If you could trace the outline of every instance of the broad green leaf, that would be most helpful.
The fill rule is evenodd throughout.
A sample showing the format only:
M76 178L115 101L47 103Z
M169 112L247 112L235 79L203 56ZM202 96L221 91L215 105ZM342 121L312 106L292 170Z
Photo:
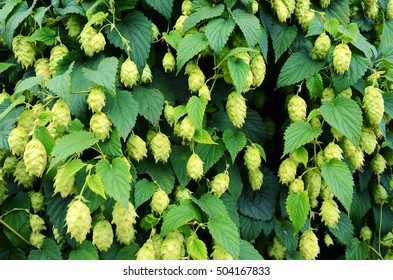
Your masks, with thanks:
M306 148L302 146L296 149L290 154L294 156L294 158L299 159L300 162L306 167L307 167L307 165L309 157L308 152Z
M295 84L314 75L320 71L324 64L324 62L311 59L311 58L307 53L303 52L296 52L291 55L286 61L284 65L281 69L280 73L278 77L277 86L278 88L287 86Z
M288 26L287 24L277 24L279 23L272 25L271 33L270 33L272 41L274 53L275 55L275 59L276 63L277 61L281 56L284 52L286 52L295 39L297 35L298 31L296 25L292 25Z
M383 28L381 41L378 48L379 53L387 54L391 48L391 47L393 43L393 19L392 19L385 21L383 25Z
M201 129L203 124L203 120L205 113L207 102L204 98L195 96L192 96L188 101L186 106L189 118L190 118L194 125L197 129Z
M222 3L214 6L205 6L200 9L196 12L193 13L188 16L184 23L184 25L182 29L182 33L184 34L189 30L195 26L200 22L204 20L209 19L220 16L223 12L225 7Z
M114 3L116 3L116 11L122 11L134 9L138 1L139 0L118 0Z
M148 159L141 161L137 164L137 168L139 173L147 173L158 186L162 189L168 194L170 194L174 187L175 183L175 176L173 172L172 166L168 163L162 164L164 163L155 163L152 158L149 157Z
M74 63L75 62L71 63L67 71L60 75L57 75L46 81L45 81L44 85L55 94L63 99L68 102L69 100L69 95L71 92L71 77L70 75L72 71L74 64Z
M141 74L150 52L152 36L151 22L141 11L133 10L128 12L124 19L120 21L115 21L116 29L112 29L109 25L105 30L109 40L112 44L128 53L130 51L130 59L136 64L139 71ZM122 40L123 38L128 42L126 43ZM117 33L120 32L121 36Z
M37 23L41 29L42 26L42 22L44 18L45 14L49 9L51 7L40 7L36 9L34 14L34 18Z
M53 45L56 41L56 32L53 30L47 27L45 27L43 28L38 29L29 37L29 41L36 42L34 41L39 41L49 46Z
M284 151L283 156L291 152L312 141L318 137L322 132L322 128L313 128L310 123L302 122L294 122L285 130L284 137Z
M147 120L151 122L153 126L157 127L160 119L164 104L164 97L158 89L154 88L147 88L139 86L134 88L132 92L135 99L139 105L139 114L146 118Z
M104 186L106 194L113 198L117 201L121 203L124 207L128 207L128 202L129 200L131 187L130 186L131 180L129 168L125 162L120 158L114 158L111 163L106 159L100 160L96 166L96 172L100 177Z
M10 241L9 241L4 235L0 237L0 259L3 260L14 260L12 261L19 260L25 260L26 258L25 253L22 251L23 250L12 245Z
M184 105L178 105L180 106L176 106L175 109L174 118L175 116L175 123L177 123L179 119L183 116L187 114L187 107Z
M218 198L215 196L211 194L205 193L198 199L193 198L193 200L201 209L204 212L211 218L217 217L219 215L228 215L227 212L225 204Z
M280 241L284 244L286 248L288 253L292 253L296 251L298 244L298 238L293 225L292 223L286 220L282 221L277 220L274 225L274 229L276 234Z
M340 36L343 41L348 43L353 41L357 41L359 32L359 30L356 24L356 23L353 22L346 26L340 25L338 30L342 35Z
M43 243L42 249L40 250L31 250L29 255L28 258L30 260L62 260L62 257L61 252L54 240L46 238Z
M52 150L56 143L52 136L50 134L47 128L42 126L43 127L38 127L34 132L34 137L38 139L44 146L46 150L47 154L51 154Z
M240 196L243 188L243 184L239 168L237 165L231 165L228 170L230 178L230 184L229 182L228 192L237 200Z
M358 104L354 100L342 97L337 97L331 101L327 101L323 103L320 109L321 113L323 117L327 122L330 125L336 129L345 136L348 137L355 146L358 146L360 142L361 131L363 123L362 112Z
M210 20L208 24L206 25L205 34L208 40L211 47L216 54L220 53L223 49L235 27L235 22L231 17L226 20L222 18L218 18L216 19Z
M107 138L104 142L100 142L99 145L104 154L115 157L121 157L123 154L122 149L122 145L120 139L120 135L118 131L119 130L114 129L111 133L109 139Z
M146 3L152 7L165 17L165 19L169 21L171 17L172 14L173 0L168 0L164 1L160 0L146 0Z
M367 260L368 255L369 251L369 244L365 241L360 242L357 238L353 238L351 243L346 247L345 256L346 260Z
M331 18L324 23L324 29L334 37L336 37L337 33L338 33L339 25L340 24L337 18L332 17L334 18Z
M16 106L23 103L24 103L25 99L23 95L17 99L13 102L9 99L4 100L0 105L0 149L4 149L9 150L8 138L9 134L14 127L18 117L23 113L24 107L22 106Z
M264 122L258 112L252 109L248 108L247 111L247 115L245 123L241 129L240 129L247 137L250 141L254 143L258 143L262 145L264 145L264 144L266 137L266 130Z
M190 179L190 178L187 173L186 166L187 166L187 162L192 153L189 147L173 145L171 154L170 159L173 169L178 180L180 185L184 187L189 183Z
M352 242L353 237L354 233L354 227L351 221L351 220L346 213L340 212L340 217L336 228L329 228L329 231L341 242L346 245L350 245Z
M237 9L232 12L232 14L233 18L239 27L243 34L247 42L249 47L253 47L254 46L258 43L262 36L261 24L258 18L252 14L247 12L241 9Z
M240 131L235 131L228 129L224 131L223 136L223 141L225 145L225 146L230 154L232 159L232 163L234 163L238 153L244 148L247 142L247 141L246 137L244 133Z
M4 72L5 71L9 68L13 66L15 66L15 64L14 63L10 63L0 62L0 73Z
M64 168L65 172L61 172L61 176L59 178L60 181L64 182L69 180L69 178L73 176L86 165L86 164L82 162L83 161L79 159L75 159L73 160L68 162L64 165L61 167Z
M368 60L371 60L375 53L377 52L375 46L370 43L359 31L358 33L358 37L356 41L352 41L351 44L357 48L362 51Z
M393 92L386 92L382 94L384 101L384 109L387 114L389 114L390 117L393 117Z
M356 191L356 187L353 194L353 200L351 205L350 216L353 221L360 221L367 213L371 208L371 202L372 202L370 194L367 190L360 192Z
M53 149L51 155L53 158L50 165L49 169L54 166L62 160L70 156L81 152L89 148L98 142L99 138L92 133L87 131L83 131L79 132L76 132L65 136L59 139Z
M339 160L334 159L323 163L322 168L322 175L327 184L331 189L338 199L343 205L345 209L349 212L350 211L353 197L353 193L354 183L352 175L348 167L344 162Z
M208 255L206 245L202 240L198 239L193 239L187 243L187 251L190 255L193 260L208 260Z
M180 32L176 30L171 30L169 33L163 32L163 37L167 43L171 46L176 50L178 49L178 46L181 40L182 40L182 36Z
M16 85L14 92L15 95L19 93L24 91L29 90L34 87L41 84L40 83L44 80L44 77L43 76L39 76L35 77L31 77L21 80L21 82Z
M122 247L116 255L115 260L136 260L136 255L139 249L139 247L137 243L132 243L132 244Z
M105 13L101 11L93 14L89 12L92 10L90 8L86 13L88 21L85 25L86 26L90 26L97 23L102 22L108 17L108 13Z
M261 224L264 223L260 220L256 220L242 215L240 215L240 227L242 240L243 239L250 241L255 240L260 234L262 230L263 225Z
M289 193L287 198L286 201L286 208L287 212L296 232L297 232L302 228L305 223L307 219L310 208L309 201L308 193L309 192L306 191L299 193Z
M81 5L77 2L73 0L62 0L61 3L62 4L61 6L62 8L58 7L61 5L55 5L55 11L61 15L63 16L68 14L75 13L82 15L80 16L85 16L85 12Z
M175 229L179 228L181 226L186 224L196 218L195 217L194 209L189 206L191 204L180 204L179 206L175 206L165 211L163 217L163 222L161 228L160 235L164 237L165 236L170 232Z
M316 74L306 79L306 86L309 91L310 95L310 97L321 97L323 89L324 89L321 75L318 73L316 73Z
M250 66L242 59L238 58L238 59L233 58L235 57L229 57L228 60L228 66L231 78L236 89L236 91L240 93L243 92L244 87L246 83L248 74L250 70Z
M5 22L8 16L13 10L21 1L19 0L11 0L1 3L4 4L0 10L0 34L3 34L5 26Z
M214 142L212 138L208 131L201 129L197 129L194 134L193 139L196 143L207 144L216 144L218 143Z
M306 37L311 36L318 35L324 32L324 20L322 16L319 14L317 13L316 12L314 17L309 24Z
M135 191L134 193L135 199L134 197L135 204L135 208L137 208L152 197L152 196L157 189L158 188L154 183L150 182L146 179L142 179L137 182L134 187Z
M83 244L78 245L77 249L71 251L69 256L69 260L98 260L99 258L98 251L97 247L92 244L89 240L86 240L81 243Z
M224 155L225 150L224 146L221 141L220 143L219 141L218 145L198 144L195 149L195 151L199 156L203 162L204 164L204 174L216 163L217 163L220 158Z
M254 246L250 243L244 240L240 240L240 250L238 259L241 260L263 260L263 258L262 256Z
M344 25L348 25L350 21L350 9L349 0L336 0L331 3L327 9L325 9L326 17L329 20L333 18L334 18L338 19L339 23L343 24Z
M179 43L177 51L177 60L176 58L177 66L177 73L181 72L180 71L187 62L196 55L202 51L207 47L209 43L207 40L206 36L202 33L192 33L194 34L189 34L184 37Z
M221 214L214 217L209 217L208 223L208 228L210 233L215 241L219 244L224 247L224 249L234 257L234 259L238 259L240 251L240 237L239 232L236 226L230 218Z
M105 58L101 60L96 70L94 70L87 68L83 68L84 77L88 79L98 85L102 86L108 90L112 95L116 95L115 88L116 75L117 71L118 59L114 57Z
M92 174L94 175L88 175L86 178L87 185L90 189L93 192L101 196L106 199L105 190L105 189L100 176L96 174Z
M141 219L140 224L141 228L145 229L146 231L149 230L153 229L160 221L162 219L159 217L155 217L154 214L150 213Z
M2 217L2 219L6 224L12 228L17 232L24 238L28 241L31 233L29 221L29 215L26 211L16 210ZM21 248L25 248L27 245L16 235L2 224L1 223L2 230L4 234L10 241L14 246ZM19 208L20 210L21 206L16 206Z
M108 116L113 123L124 139L129 135L135 124L139 108L138 102L136 101L131 93L126 91L119 91L115 97L107 96L106 105L103 110Z

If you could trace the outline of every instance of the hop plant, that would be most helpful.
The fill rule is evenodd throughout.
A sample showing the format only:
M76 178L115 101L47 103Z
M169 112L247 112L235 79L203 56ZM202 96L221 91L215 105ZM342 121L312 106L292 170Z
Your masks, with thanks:
M86 238L87 235L90 231L92 220L89 208L82 201L78 200L74 200L69 204L66 215L66 219L65 219L67 227L67 231L78 243L82 243Z
M93 54L90 53L87 55L91 56L95 53L97 53L105 49L106 41L104 35L100 32L98 32L98 33L94 35L90 43L93 47Z
M211 190L214 195L218 197L219 197L228 189L230 181L230 176L229 178L228 172L225 171L225 172L217 174L213 179L210 184Z
M155 233L151 238L153 245L155 253L155 259L157 260L161 259L161 248L163 240L159 233Z
M280 0L274 0L272 4L274 10L280 22L286 22L286 20L290 18L291 15L285 4Z
M34 213L37 213L42 211L43 209L44 211L44 201L45 199L42 193L40 192L33 192L30 196L31 203Z
M265 61L263 57L260 53L257 53L256 55L252 57L250 66L251 72L253 76L253 85L254 87L258 87L261 85L265 78L266 74L266 66Z
M38 59L37 59L34 65L36 76L43 76L45 80L48 80L51 76L49 68L49 59L47 58L40 58Z
M249 170L248 175L250 185L253 191L257 191L261 189L263 183L264 177L264 175L261 170L257 169L253 169L255 170Z
M185 15L181 15L176 21L174 27L175 30L180 32L181 34L184 24L185 20L189 17Z
M25 162L23 159L18 162L17 163L14 169L13 175L17 184L26 188L32 187L34 182L36 178L34 175L30 175L26 168ZM5 167L5 163L4 162L3 168Z
M55 127L62 128L67 128L69 124L71 121L71 114L70 109L68 105L65 101L61 100L57 100L51 109L52 115L51 124L52 122Z
M64 45L60 44L62 45L60 45L53 47L50 53L49 64L49 71L51 75L52 76L56 75L56 68L59 62L60 61L69 53L68 48Z
M268 247L268 256L273 258L277 260L282 260L285 258L286 254L286 249L285 245L281 242L277 236L274 236L272 244Z
M170 155L171 151L171 144L169 139L167 135L166 135L161 132L157 132L150 142L150 147L154 156L156 163L160 161L166 163Z
M182 3L181 8L182 14L187 16L191 14L192 6L192 2L189 0L184 0Z
M334 243L332 237L328 234L326 233L324 237L324 241L326 246L328 247L332 245L334 245Z
M336 203L333 199L328 199L322 202L321 209L319 210L321 210L320 214L322 218L322 222L324 222L326 226L333 228L336 228L340 215L339 216L340 211L337 204Z
M176 188L175 195L176 201L181 202L181 201L191 199L191 194L192 194L190 190L184 187L178 186Z
M100 112L93 114L93 115L90 120L90 128L94 135L99 135L101 140L102 141L109 137L112 130L111 126L113 125L105 113L101 112Z
M352 54L351 51L346 43L341 43L334 48L333 55L333 64L335 71L339 74L344 74L349 68Z
M83 28L83 25L82 20L80 16L76 14L71 14L65 25L66 30L68 31L68 35L72 37L78 36L81 32Z
M360 229L360 233L359 234L360 238L364 241L370 241L372 237L373 233L371 229L366 225L364 226Z
M297 95L294 95L289 101L287 106L289 117L292 122L305 121L306 119L307 109L307 105L304 99Z
M308 229L301 235L299 243L299 247L300 255L306 260L315 260L317 256L320 252L320 248L318 244L318 240L315 234L312 230L313 229Z
M203 84L201 88L200 88L198 92L198 96L203 98L207 101L210 101L211 99L211 93L209 87L205 84Z
M116 236L118 241L122 244L128 245L134 241L136 232L134 228L136 221L137 214L133 205L129 201L127 210L120 202L116 202L112 212L112 224L116 224Z
M364 9L367 16L368 17L374 21L378 19L379 13L379 4L378 0L366 0L361 3L364 4Z
M165 71L165 73L171 72L175 69L176 63L175 59L172 53L168 51L164 56L162 62L163 67Z
M45 230L46 228L44 219L39 216L40 215L35 214L31 214L29 217L29 221L30 227L32 230L32 232L39 232Z
M239 93L235 91L232 91L228 96L227 102L226 105L226 110L228 114L228 116L231 122L234 126L238 128L242 127L245 122L247 111L247 107L245 98Z
M188 85L191 92L198 92L205 83L205 76L201 69L197 66L196 66L190 74L188 78Z
M36 248L41 249L43 245L44 240L46 237L42 233L38 232L32 232L29 239L30 244Z
M133 134L131 134L126 143L126 151L130 158L131 158L139 162L141 160L146 157L147 157L147 151L146 142L141 138L137 135Z
M360 145L361 148L366 154L370 154L369 155L373 153L378 143L375 133L369 128L367 128L363 127L361 132Z
M160 34L160 32L157 26L152 21L152 42L153 42L157 41Z
M28 36L24 36L20 34L13 38L12 45L12 51L13 51L18 63L21 64L22 68L26 68L25 69L34 64L36 52L36 48L34 43L30 41Z
M191 141L193 137L196 130L196 128L191 120L187 115L186 117L184 117L182 121L175 126L175 134L180 137L185 141Z
M203 174L203 162L197 154L193 153L190 157L187 162L186 168L188 176L197 181L198 180L202 178Z
M389 195L385 188L380 184L374 184L372 187L372 193L375 204L380 205L382 205L388 202L389 198Z
M11 175L15 172L17 164L18 164L18 159L17 157L13 155L8 155L4 160L3 164L2 171L4 175ZM24 162L22 160L23 164L24 166Z
M170 202L170 200L167 194L161 189L159 189L153 194L150 205L153 213L154 212L160 214L164 213L163 212L168 206Z
M150 239L148 239L142 246L138 251L136 255L136 260L154 260L156 259L155 250L153 243L154 242Z
M128 58L123 62L121 66L120 75L120 81L127 87L131 88L135 85L139 78L139 73L136 65L133 61Z
M248 145L244 154L244 162L246 166L249 171L258 169L261 165L261 161L262 162L259 150L255 145Z
M140 82L144 84L150 83L151 82L153 77L150 66L146 63L144 67L140 78Z
M393 17L393 0L389 0L388 3L386 10L386 18L388 19L392 19Z
M324 32L319 35L314 44L314 46L310 54L310 56L314 59L324 59L326 56L331 46L331 41L329 36ZM323 1L327 1L325 0L320 0ZM329 0L328 0L329 2L331 1Z
M93 230L93 234L92 243L101 251L107 251L110 247L112 245L114 236L111 224L106 220L102 220L98 222L94 226Z
M169 125L172 126L174 125L176 120L175 119L175 108L167 102L166 103L164 109L164 116Z
M379 89L373 86L369 86L365 88L365 93L363 97L363 107L365 111L366 116L369 121L371 125L377 126L381 121L383 117L384 109L384 101L382 95L382 90Z
M213 247L213 251L210 256L214 260L234 260L233 256L224 249L225 248L220 245L221 244L215 243Z
M75 175L69 176L67 168L67 165L63 165L57 169L57 172L54 178L54 194L59 193L60 193L61 197L65 198L73 193L75 184Z
M338 145L333 142L331 142L325 147L324 152L324 156L327 161L331 160L332 159L337 159L341 160L343 159L342 152L343 152L339 145Z
M320 193L322 183L322 179L321 175L319 171L315 169L311 169L306 172L304 176L304 181L306 190L307 190L310 201L316 200L318 197Z
M289 191L293 193L300 193L304 191L304 181L300 178L296 178L290 183L289 187Z
M17 126L12 130L11 131L8 138L8 142L11 152L15 155L19 156L23 154L25 149L25 147L28 142L28 134L25 129L21 126Z
M23 156L26 168L26 170L29 174L30 176L34 176L41 177L43 173L46 168L47 160L47 154L46 150L44 146L38 139L34 138L28 142L25 148L25 150Z
M348 88L344 90L337 95L338 97L342 97L346 98L351 99L352 95L352 90L349 86Z
M372 171L376 174L382 174L386 168L387 167L387 163L385 159L382 155L378 153L374 157L371 161L371 165Z
M89 93L88 95L87 102L89 109L93 111L95 113L101 112L102 109L105 105L105 101L106 99L105 94L102 89L97 87L92 87L94 88L91 88Z
M82 30L79 37L79 42L81 45L81 49L84 50L85 54L91 57L92 56L94 55L95 51L95 47L93 44L93 38L97 35L97 31L90 25L86 25Z
M278 174L279 179L282 184L290 184L295 178L296 177L297 165L292 159L288 158L281 162L281 163L279 167Z

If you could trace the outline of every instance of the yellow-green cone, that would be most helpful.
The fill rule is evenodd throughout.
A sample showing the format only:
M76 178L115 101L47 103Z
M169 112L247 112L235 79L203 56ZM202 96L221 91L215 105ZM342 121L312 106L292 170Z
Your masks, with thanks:
M312 230L313 229L308 229L301 235L299 243L299 247L300 255L306 260L315 260L317 256L320 252L320 248L318 244L318 240L315 234Z
M92 220L89 208L82 202L78 200L73 200L69 205L67 211L66 217L67 233L70 233L73 238L79 243L81 243L85 240L87 235L90 231Z
M111 224L106 220L102 220L98 222L97 222L93 229L93 236L92 243L97 246L97 248L101 251L107 251L110 247L112 245L114 236Z
M171 151L171 144L169 139L167 135L166 135L161 132L157 132L151 140L150 143L150 147L156 162L156 163L160 161L166 163L170 155Z
M247 107L245 98L239 93L235 91L232 91L228 96L227 102L226 105L226 110L228 114L228 116L232 124L237 128L238 128L242 127L245 122L247 111Z
M352 53L347 44L343 43L341 43L334 48L333 55L333 64L334 68L338 74L344 74L349 68L351 60L352 54Z
M47 160L47 154L46 150L44 146L38 139L34 138L28 142L25 148L25 150L23 156L26 168L26 170L29 174L30 176L34 176L41 177L43 173L46 168Z
M187 163L186 167L188 176L190 176L192 179L197 181L198 180L202 178L203 174L203 162L197 154L193 153L188 160Z

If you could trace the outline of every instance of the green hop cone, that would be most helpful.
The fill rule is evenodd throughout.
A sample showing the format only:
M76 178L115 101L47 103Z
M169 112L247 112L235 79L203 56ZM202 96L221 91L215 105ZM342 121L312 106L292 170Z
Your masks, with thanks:
M331 1L332 0L320 0L320 4L323 9L325 9L330 5Z
M375 133L369 128L367 128L363 127L361 132L360 145L361 148L366 154L371 155L374 151L378 143Z
M36 76L43 76L45 80L51 79L50 78L51 76L49 68L49 59L47 58L41 58L37 59L34 65Z
M281 162L281 163L279 167L278 174L279 179L282 184L286 184L287 185L291 183L295 178L296 177L297 165L292 159L288 158Z
M39 232L45 230L46 228L44 219L39 216L40 215L35 214L31 214L29 217L29 221L30 227L32 230L32 232Z
M168 238L168 235L162 242L160 252L160 256L162 260L180 260L182 256L182 250L184 245L177 239L175 238Z
M126 150L127 154L130 158L135 160L139 162L141 160L146 157L147 157L147 149L146 142L141 138L137 135L133 134L131 134L128 139L126 143Z
M214 260L234 260L233 256L229 253L219 244L215 242L214 246L213 247L213 251L210 256Z
M30 196L31 203L34 213L36 213L40 212L44 210L44 203L45 199L43 194L40 192L33 192Z
M106 220L102 220L98 222L97 222L93 229L93 234L92 243L101 251L107 251L110 247L112 245L114 236L111 224Z
M152 42L153 42L157 41L160 34L160 32L157 26L157 25L152 22Z
M44 146L38 139L34 138L28 142L25 148L25 150L23 156L27 172L28 172L30 176L34 176L41 177L43 173L46 168L47 160L47 154L46 150Z
M360 230L360 233L359 234L360 238L364 241L370 241L373 235L373 233L371 229L366 225L367 226L363 226Z
M326 161L328 161L332 159L335 159L342 160L343 158L342 154L343 152L339 145L336 144L332 142L331 142L325 147L324 152L324 156Z
M174 27L175 30L180 32L181 34L182 30L182 29L184 25L185 20L189 17L185 15L181 15L176 21Z
M352 95L352 90L349 86L348 88L344 90L337 95L337 97L343 97L349 99L351 99Z
M78 243L82 243L86 238L87 235L90 231L92 220L88 206L81 201L75 200L69 204L66 215L66 219L65 219L67 227L67 233L70 233L71 237L73 237Z
M290 120L293 122L305 121L306 119L307 109L307 105L304 99L297 95L294 95L289 101L287 107L288 112Z
M389 0L387 5L386 12L386 18L388 19L392 19L393 17L393 0Z
M136 65L133 61L128 58L127 58L121 66L120 75L120 81L127 87L132 88L137 82L139 78L139 73Z
M374 21L375 21L378 19L379 15L379 9L380 9L378 0L366 0L361 3L364 5L364 9L367 16L369 18Z
M19 162L17 157L13 155L8 155L4 160L2 170L4 175L11 175L15 172L18 162ZM24 165L24 161L22 161L23 163Z
M251 6L251 10L252 14L256 14L257 13L259 9L259 5L258 1L254 0L253 1Z
M140 82L144 84L146 84L152 82L153 75L152 74L150 66L146 63L144 67L140 78Z
M378 126L381 121L383 117L384 111L384 101L382 95L382 90L379 89L373 86L369 86L365 88L365 93L363 97L363 107L365 111L365 114L371 125Z
M191 194L192 194L190 190L184 187L178 186L176 188L175 195L176 201L180 202L186 200L191 199Z
M109 119L106 114L102 112L94 113L90 120L90 128L94 135L98 135L100 136L100 140L102 141L109 137L112 130L112 123Z
M46 237L46 236L39 232L32 232L29 239L30 244L34 247L40 249L42 248L44 240Z
M152 210L152 212L160 214L164 213L163 212L168 206L170 202L170 200L167 194L161 189L157 189L155 193L153 194L150 205Z
M57 100L59 101L56 101L51 110L52 114L51 124L52 122L55 127L63 128L67 128L69 124L71 121L71 114L70 109L68 105L65 101L61 100Z
M285 246L280 240L277 236L274 236L272 244L268 247L268 256L277 260L283 260L286 256L286 248Z
M52 76L54 76L56 73L56 68L60 60L61 61L68 53L68 48L64 45L60 45L53 47L50 53L49 64L49 71Z
M79 37L79 42L81 45L81 49L84 50L85 54L90 57L94 55L95 51L95 45L93 45L93 38L97 35L97 31L90 25L86 25L82 30Z
M282 0L273 0L272 6L280 22L286 22L286 20L290 18L291 15L287 7L283 2Z
M297 0L295 4L295 14L296 18L300 24L306 13L310 8L310 0Z
M230 176L229 178L228 172L225 171L225 172L217 174L213 179L210 184L211 190L214 195L218 197L219 197L228 189L230 181Z
M339 216L340 211L337 204L336 203L333 199L328 199L324 201L323 202L320 209L320 214L322 218L321 220L325 223L325 225L331 228L336 228L340 215Z
M185 71L184 71L186 75L190 75L194 70L198 68L197 62L195 60L191 60L189 61L188 61L185 67Z
M259 87L261 85L265 78L266 74L266 66L265 61L263 57L260 53L257 53L256 55L252 57L250 65L251 72L253 77L253 84L251 84L255 87Z
M22 158L16 165L13 175L17 184L26 188L32 187L35 180L36 180L36 176L32 175L30 175L26 168L25 162Z
M373 172L378 175L383 173L387 166L387 163L385 159L382 155L378 153L374 157L371 161L371 167Z
M250 185L253 191L257 191L261 189L263 182L264 178L264 174L262 173L260 169L256 169L252 170L249 170L248 175Z
M95 46L94 47L94 51L95 53L99 53L100 51L104 50L106 43L106 41L104 36L101 32L97 32L99 33L95 34L91 41L91 45ZM91 54L90 56L92 56Z
M17 126L12 130L11 131L8 138L8 142L11 152L15 155L19 156L23 154L25 149L25 147L28 142L28 134L25 129L21 126Z
M150 239L148 239L142 246L138 251L136 255L136 260L155 260L156 258L154 245L152 240Z
M291 15L295 12L296 4L296 0L282 0L285 5L286 6L288 10Z
M198 92L198 96L203 98L207 101L210 101L211 99L211 93L209 87L205 84L203 84L201 88L200 88Z
M314 44L314 46L310 54L310 56L314 59L324 59L326 56L331 46L331 41L329 36L324 32L319 35Z
M304 176L305 187L308 193L308 194L310 201L315 200L317 199L320 193L322 183L322 179L320 171L315 169L311 169L306 172Z
M254 145L248 145L244 154L244 162L246 166L249 171L258 169L261 165L262 160L260 154L259 149Z
M301 235L299 243L299 251L301 256L306 260L315 260L317 256L320 252L320 248L318 244L318 240L315 234L312 230L313 229L308 229Z
M162 62L163 67L165 71L165 73L171 72L175 69L176 63L175 59L172 53L168 51L164 56Z
M61 197L65 198L70 195L74 192L75 182L75 175L69 176L67 168L67 165L63 165L57 169L57 172L54 178L54 194L59 193L60 193Z
M228 96L227 102L226 105L226 110L228 114L228 116L232 124L237 128L238 128L242 127L245 122L246 117L247 113L247 107L245 98L239 93L235 91L232 91Z
M187 16L191 14L192 6L192 1L188 0L184 0L182 3L181 8L182 14Z
M205 83L205 76L201 69L197 66L196 66L190 74L188 78L188 86L191 92L198 92Z
M168 161L171 151L171 144L169 139L167 135L166 135L161 132L157 132L150 142L150 148L152 152L155 159L156 163L160 161L165 163Z
M175 107L174 107L167 102L166 103L164 109L164 116L169 125L172 126L175 124Z
M331 236L330 236L327 232L324 237L324 241L326 246L328 247L335 244L334 243L334 242Z
M68 31L68 35L72 37L74 37L78 36L81 32L83 28L83 22L82 17L76 14L71 14L65 25L66 30Z
M116 202L112 212L112 224L116 224L116 236L118 241L122 244L129 245L135 240L135 236L136 232L134 228L136 221L137 214L133 205L129 201L127 210L120 202Z
M163 240L159 233L155 233L151 238L153 245L155 253L155 259L158 260L161 258L161 248Z
M97 87L92 87L94 88L91 88L87 98L87 103L90 110L92 110L93 113L96 113L101 112L102 109L105 105L105 101L106 99L105 94L102 89Z
M197 154L193 153L190 157L187 162L186 168L188 176L192 178L192 179L196 181L202 178L203 174L203 162Z
M36 51L35 43L30 41L28 36L24 36L19 34L13 38L12 45L12 50L17 61L21 66L25 69L34 64L35 59Z
M304 181L300 178L296 178L290 183L289 187L289 191L293 193L300 193L304 191Z
M352 54L351 51L346 43L341 43L334 48L333 55L333 64L335 71L339 74L344 74L349 68Z
M183 119L176 127L175 131L175 135L179 136L180 137L185 141L191 141L193 137L196 130L196 128L191 120L188 116L187 116L183 118Z

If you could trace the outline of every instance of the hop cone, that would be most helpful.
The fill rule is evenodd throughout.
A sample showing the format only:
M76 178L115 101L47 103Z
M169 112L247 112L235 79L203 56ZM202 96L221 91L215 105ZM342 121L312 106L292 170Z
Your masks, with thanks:
M230 120L233 125L238 128L242 127L245 122L247 111L246 101L244 97L236 91L232 91L228 96L228 97L226 105L226 110L228 114Z
M218 197L219 197L228 189L230 181L230 178L227 172L223 172L216 175L212 181L211 180L210 186L213 193L215 195Z
M116 236L118 241L123 244L128 245L135 239L135 233L134 225L136 221L137 214L133 205L129 201L127 210L121 203L116 202L116 203L113 209L112 216L112 224L116 224Z
M341 43L334 48L333 55L333 64L334 68L338 74L344 74L349 68L351 60L352 53L347 44L343 43Z
M165 163L166 163L170 155L171 151L171 144L169 139L166 135L161 132L157 132L155 136L151 139L150 146L151 149L156 162L161 161Z
M49 64L49 71L52 76L54 76L56 73L56 68L58 64L58 62L64 58L64 56L68 54L68 50L66 46L64 45L59 45L54 47L53 47L50 53Z
M191 73L190 74L188 80L188 85L191 92L198 92L201 87L205 84L205 76L201 69L199 67L195 67Z
M66 23L65 27L68 32L68 35L72 37L78 36L81 32L83 28L82 20L80 16L76 14L71 14L71 15Z
M273 258L277 260L282 260L285 258L286 254L286 249L285 245L281 242L277 236L274 236L272 245L268 247L268 256Z
M73 193L75 184L75 177L74 175L70 176L67 176L69 171L67 170L66 165L65 165L58 168L54 180L54 194L59 193L60 193L61 197L65 198L66 197Z
M19 156L23 154L25 149L25 147L28 142L28 134L25 129L21 126L17 126L12 130L11 131L8 138L8 143L12 153Z
M289 101L287 106L288 110L289 117L292 122L304 121L306 120L307 106L307 105L304 99L299 96L295 95Z
M189 176L196 181L202 178L203 174L203 162L197 154L193 153L190 157L187 162L186 168L188 176Z
M44 201L45 199L42 193L40 192L33 192L30 197L31 203L34 213L37 213L43 210L44 210Z
M102 90L102 89L96 87L92 87L94 88L91 88L87 99L87 103L90 110L91 110L95 113L101 112L102 109L105 105L105 101L106 99L105 94Z
M131 134L126 143L126 151L129 156L133 159L139 162L141 160L146 157L147 157L147 151L146 142L141 138L137 135L133 134Z
M196 128L191 120L188 116L187 116L183 118L183 119L179 124L175 126L175 134L180 137L184 140L187 141L191 141L193 137L196 130Z
M123 64L122 64L120 72L120 79L123 84L127 87L131 88L135 85L139 78L139 73L136 65L133 61L128 58L127 58Z
M312 230L308 229L301 235L299 243L299 247L300 255L306 260L315 260L317 256L320 252L320 249L318 244L318 240L316 236Z
M26 170L29 174L30 176L34 176L41 177L46 167L47 161L47 154L46 150L44 146L38 139L34 138L28 142L25 148L24 154L23 156L26 168Z
M58 100L53 106L51 110L52 114L51 124L52 122L55 127L63 128L67 128L68 126L71 121L71 114L70 109L66 102L62 100Z
M263 56L259 53L257 53L251 60L250 68L253 76L253 85L254 87L258 87L261 85L265 78L266 72L266 65Z
M136 255L136 260L155 260L156 258L155 253L155 249L153 243L151 239L148 239L142 246L139 250Z
M15 57L17 60L17 62L21 64L22 68L26 68L25 69L34 64L36 52L35 44L34 43L29 41L29 36L18 35L16 36L15 36L12 42L12 50L14 53Z
M289 191L295 193L300 193L304 191L304 181L300 178L296 178L290 183L289 187Z
M280 164L278 172L278 176L280 180L281 183L285 184L289 184L294 180L296 176L297 166L295 162L292 159L288 158L287 158Z
M82 202L78 200L73 200L69 205L67 210L66 217L67 233L70 233L73 238L79 243L81 243L85 240L87 235L90 231L92 220L89 208Z
M51 76L49 68L49 59L47 58L39 58L35 63L34 67L36 75L37 76L43 76L45 80L49 79Z
M339 216L340 211L337 204L336 203L333 199L328 199L324 201L323 201L322 205L320 210L321 210L320 214L322 218L322 222L324 222L326 226L333 228L336 228L340 215Z
M259 169L255 169L253 170L249 170L248 174L249 178L249 182L251 187L254 191L260 190L262 186L264 177L264 175Z
M93 229L93 236L92 243L97 246L97 248L101 251L107 251L110 247L112 245L114 236L111 224L107 221L106 220L102 220L98 222L97 223Z
M213 247L213 251L211 254L211 258L214 260L234 260L233 256L226 251L222 246L217 243L215 243L215 244Z
M326 56L331 46L331 41L329 36L324 32L319 35L314 44L314 46L310 54L313 59L324 59Z
M162 214L169 204L170 201L168 196L163 190L159 189L153 194L152 199L150 205L153 212L160 214Z
M366 116L369 121L371 125L378 125L381 121L383 117L384 109L384 101L382 95L382 90L379 89L372 86L368 86L365 90L365 93L363 99L363 107L365 111Z
M167 52L164 56L162 62L163 67L166 73L169 72L171 72L175 69L176 63L175 59L172 53L171 52Z
M109 137L112 130L111 126L113 125L105 113L101 112L97 113L96 113L91 117L90 122L90 128L94 135L100 135L100 138L102 141Z
M17 184L26 188L32 187L34 182L36 178L34 175L30 175L26 168L26 166L24 160L20 160L16 165L13 175ZM5 165L6 164L4 164L3 169Z

